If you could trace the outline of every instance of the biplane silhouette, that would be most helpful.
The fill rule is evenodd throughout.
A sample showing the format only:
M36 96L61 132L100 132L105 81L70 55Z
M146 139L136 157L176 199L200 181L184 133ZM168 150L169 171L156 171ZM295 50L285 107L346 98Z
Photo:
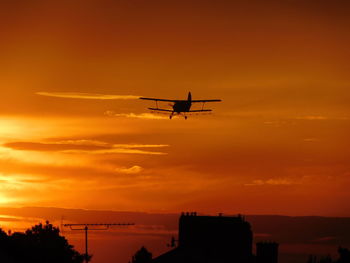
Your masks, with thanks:
M209 109L204 109L204 107L205 103L210 102L218 102L222 101L220 99L198 100L192 100L192 96L190 91L189 91L187 100L176 100L164 99L154 98L140 97L141 100L148 100L155 101L156 103L156 107L149 107L148 109L153 111L160 112L171 112L169 117L171 120L174 115L175 114L179 115L183 115L186 120L187 118L186 112L187 113L194 113L209 112L213 110ZM169 105L173 108L171 109L158 108L158 104L159 100L161 102L170 102L174 103ZM202 103L202 108L198 110L191 110L191 107L193 103Z

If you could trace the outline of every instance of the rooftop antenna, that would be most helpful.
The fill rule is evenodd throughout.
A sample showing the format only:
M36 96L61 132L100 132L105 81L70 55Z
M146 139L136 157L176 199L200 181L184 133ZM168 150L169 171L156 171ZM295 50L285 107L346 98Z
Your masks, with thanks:
M176 247L177 242L178 244L178 239L177 241L173 235L170 242L170 244L167 244L167 247L171 247L172 248Z
M84 230L85 232L85 262L87 263L91 260L90 259L88 255L88 231L91 230L107 230L112 226L127 226L136 225L133 223L93 223L91 224L63 224L64 227L68 227L72 230L74 231L77 230Z

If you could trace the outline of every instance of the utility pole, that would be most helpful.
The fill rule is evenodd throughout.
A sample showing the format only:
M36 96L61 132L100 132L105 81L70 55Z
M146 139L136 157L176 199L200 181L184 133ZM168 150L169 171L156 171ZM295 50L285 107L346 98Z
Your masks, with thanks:
M85 262L88 263L89 259L88 252L88 231L91 230L107 230L112 226L130 226L135 224L133 223L96 223L92 224L63 224L64 227L68 227L72 230L84 230L85 234Z

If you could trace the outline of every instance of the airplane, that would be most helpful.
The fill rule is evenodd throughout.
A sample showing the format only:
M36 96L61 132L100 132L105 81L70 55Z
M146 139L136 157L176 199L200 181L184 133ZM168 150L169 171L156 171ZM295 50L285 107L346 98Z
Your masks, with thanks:
M222 101L220 99L202 100L192 100L192 96L190 91L189 91L187 100L173 100L165 99L151 98L141 97L138 99L144 100L148 100L155 101L156 103L156 108L150 107L149 110L161 112L171 112L169 117L171 120L174 114L178 114L179 115L183 113L185 120L187 119L186 113L199 112L209 112L213 110L209 109L204 109L204 104L207 102L218 102ZM171 102L175 103L171 105L173 109L167 109L159 108L158 105L158 101L165 102ZM199 110L191 110L192 103L203 103L201 109Z

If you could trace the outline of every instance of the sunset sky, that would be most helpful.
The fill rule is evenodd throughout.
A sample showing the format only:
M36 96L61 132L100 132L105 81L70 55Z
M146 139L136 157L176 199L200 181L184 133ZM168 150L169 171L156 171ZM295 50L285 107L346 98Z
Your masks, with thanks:
M345 1L194 1L91 1L1 1L0 8L0 207L40 206L125 211L162 212L198 211L204 213L220 213L350 216L350 103L350 33L349 4ZM147 108L155 103L138 100L139 96L156 97L168 99L185 99L190 90L194 99L222 99L224 102L205 105L214 110L212 114L169 119L167 115L150 113Z

